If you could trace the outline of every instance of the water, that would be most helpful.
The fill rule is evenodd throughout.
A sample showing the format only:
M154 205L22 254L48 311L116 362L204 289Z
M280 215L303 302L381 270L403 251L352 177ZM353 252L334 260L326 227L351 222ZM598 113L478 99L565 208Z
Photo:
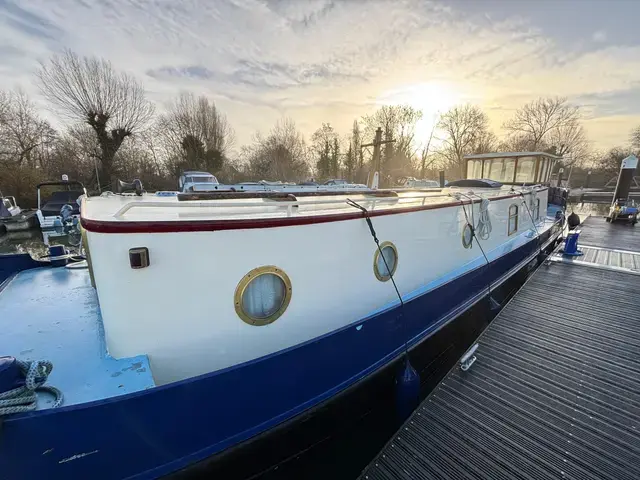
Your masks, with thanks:
M606 216L609 212L610 204L582 203L568 203L567 208L567 215L573 211L580 216L581 220L584 220L588 215L597 216Z
M48 254L48 245L63 245L74 249L80 244L81 238L79 232L76 230L71 231L60 228L58 229L50 229L44 232L39 229L34 229L18 232L10 232L0 235L0 254L13 253L29 253L34 259L38 259Z

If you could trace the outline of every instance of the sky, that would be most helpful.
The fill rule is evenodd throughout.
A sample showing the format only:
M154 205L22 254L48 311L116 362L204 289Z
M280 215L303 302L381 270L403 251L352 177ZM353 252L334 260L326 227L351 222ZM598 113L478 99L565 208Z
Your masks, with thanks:
M307 136L326 122L345 134L355 119L372 112L380 105L406 103L424 111L424 119L418 126L417 138L426 139L436 114L460 103L474 103L485 109L497 134L502 136L501 125L519 106L540 96L564 96L584 110L586 131L596 149L626 144L630 130L640 123L640 38L636 24L640 14L640 1L626 0L597 1L513 0L431 2L419 0L371 1L359 0L0 0L0 89L20 87L31 95L48 119L58 122L39 95L33 76L40 62L67 47L82 55L93 55L109 59L115 68L134 74L146 86L148 96L160 112L183 90L209 96L227 116L235 130L238 144L248 143L256 131L266 132L280 117L291 117Z

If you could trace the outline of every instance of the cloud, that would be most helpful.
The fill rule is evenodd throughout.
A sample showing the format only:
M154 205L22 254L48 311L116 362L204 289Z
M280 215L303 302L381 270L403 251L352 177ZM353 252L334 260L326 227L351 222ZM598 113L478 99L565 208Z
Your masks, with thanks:
M607 36L606 31L600 30L595 32L592 36L592 40L595 42L604 42L607 40Z
M455 101L472 101L488 108L496 127L521 104L541 95L566 95L577 101L595 102L594 115L633 115L640 110L615 110L624 101L614 93L632 90L640 85L640 44L613 44L603 29L593 34L597 50L547 36L540 25L525 16L504 15L497 4L474 4L474 9L464 8L467 2L446 4L418 0L386 1L317 0L305 2L294 0L184 0L180 2L165 0L32 0L28 3L11 0L0 0L0 88L20 85L33 95L38 95L32 81L33 70L51 54L67 47L86 55L96 55L109 59L116 67L138 76L145 83L150 97L161 109L183 89L211 96L226 113L236 129L240 143L248 141L255 129L267 130L280 115L290 115L309 133L324 121L346 131L356 117L369 113L381 99L396 91L412 91L410 87L431 82L448 85ZM595 140L608 141L595 126L590 131Z

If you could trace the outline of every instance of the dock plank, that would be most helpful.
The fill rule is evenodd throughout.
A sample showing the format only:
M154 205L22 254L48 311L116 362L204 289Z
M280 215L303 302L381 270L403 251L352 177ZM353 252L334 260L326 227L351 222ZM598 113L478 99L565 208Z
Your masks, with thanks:
M612 224L607 222L604 217L590 216L582 223L582 231L580 237L580 243L586 245L614 249L636 251L640 251L640 224L633 226L627 223L616 222Z
M552 263L539 268L478 340L477 362L465 373L456 366L426 399L361 475L361 479L556 479L560 478L628 480L640 479L640 275L587 267L569 263ZM603 219L594 218L587 221L581 240L583 244L626 250L640 250L640 228L606 224Z

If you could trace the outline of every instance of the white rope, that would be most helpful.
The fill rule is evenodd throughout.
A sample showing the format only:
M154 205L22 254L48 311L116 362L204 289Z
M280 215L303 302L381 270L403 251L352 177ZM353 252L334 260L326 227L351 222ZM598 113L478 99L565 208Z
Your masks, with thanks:
M491 233L492 227L489 215L489 209L490 201L486 198L482 198L479 209L479 217L478 224L476 228L476 233L479 238L483 240L487 240Z
M49 361L43 360L39 361L27 362L17 360L18 365L25 378L25 385L5 392L0 393L0 417L11 414L17 413L21 413L35 410L37 406L37 400L36 391L43 391L51 394L56 398L51 408L57 407L63 403L63 395L61 391L54 387L44 385L49 375L53 368L53 364Z

